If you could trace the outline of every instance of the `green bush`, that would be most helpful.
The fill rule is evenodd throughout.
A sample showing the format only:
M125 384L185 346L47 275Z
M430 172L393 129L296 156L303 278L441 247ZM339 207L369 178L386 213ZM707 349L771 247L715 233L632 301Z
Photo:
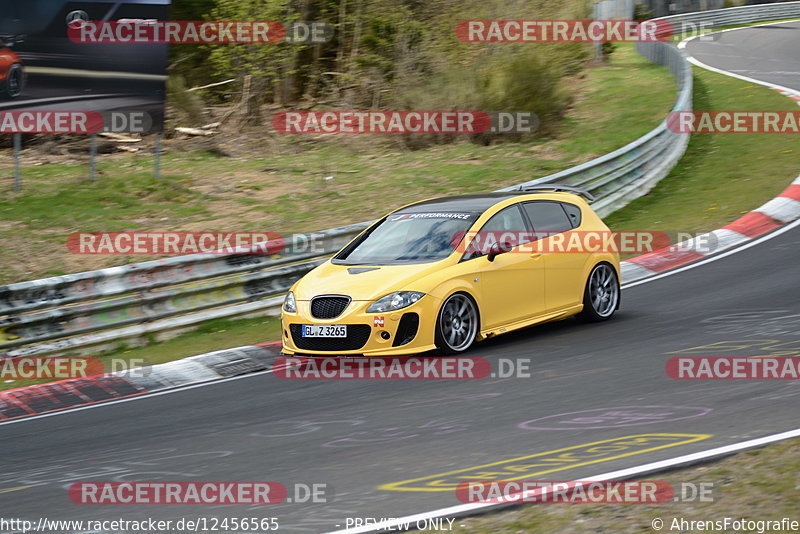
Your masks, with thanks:
M445 67L436 75L415 79L411 84L399 81L391 97L397 109L507 111L533 112L540 122L536 135L546 135L551 133L571 102L571 95L561 84L564 77L576 74L591 55L591 47L584 45L553 45L548 48L509 45L487 50L482 58L475 63L481 67L466 68L456 65ZM409 135L401 138L407 148L420 148L433 144L451 142L460 136L431 134L427 135ZM474 141L483 144L502 139L515 140L520 136L484 133L473 137Z
M171 126L180 126L187 127L200 126L204 124L204 105L202 99L196 94L192 92L187 92L187 89L184 78L180 75L174 74L169 76L167 83L167 95L168 101L174 116L170 117L170 121L176 123Z

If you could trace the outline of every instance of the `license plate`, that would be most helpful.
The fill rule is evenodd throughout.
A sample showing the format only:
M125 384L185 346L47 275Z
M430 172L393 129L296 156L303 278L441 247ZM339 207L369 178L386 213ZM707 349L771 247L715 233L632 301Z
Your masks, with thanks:
M311 337L334 338L343 338L347 337L347 325L302 325L302 337Z

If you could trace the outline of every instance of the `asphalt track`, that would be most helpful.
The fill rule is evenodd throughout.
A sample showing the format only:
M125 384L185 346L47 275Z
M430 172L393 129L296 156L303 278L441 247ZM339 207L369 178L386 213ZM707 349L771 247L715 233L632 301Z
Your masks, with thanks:
M454 491L391 491L378 486L590 443L643 434L691 435L659 438L663 444L695 441L617 458L610 457L635 451L635 447L588 459L594 463L573 467L547 454L535 458L565 469L544 474L539 466L529 478L571 480L798 428L800 381L675 381L666 376L664 365L673 352L720 342L702 355L800 355L800 225L795 225L736 254L623 290L622 310L611 323L585 325L573 320L535 327L478 345L471 356L531 360L533 377L463 381L286 381L269 374L251 375L196 388L1 426L3 455L0 461L0 504L4 517L66 519L129 519L199 517L279 517L282 532L323 532L344 526L347 517L395 517L458 504ZM75 481L237 481L258 480L329 485L327 504L285 504L258 507L90 506L72 504L65 489ZM759 29L729 32L722 41L688 46L702 61L720 67L714 60L740 39L749 43L743 69L766 68L768 55L760 59L754 54L800 49L800 31ZM769 69L785 72L777 83L800 89L795 59L788 57L786 64L770 63ZM481 479L474 470L464 478Z
M689 42L687 50L693 57L708 65L737 74L795 89L800 88L800 36L800 21L785 23L773 24L712 34L705 41L702 37Z
M11 100L0 99L0 111L36 111L40 112L55 111L93 112L120 111L124 112L139 111L146 111L157 126L163 123L164 82L159 80L118 77L84 77L80 75L82 71L75 70L73 76L53 75L40 72L27 73L27 81L23 92L18 98Z

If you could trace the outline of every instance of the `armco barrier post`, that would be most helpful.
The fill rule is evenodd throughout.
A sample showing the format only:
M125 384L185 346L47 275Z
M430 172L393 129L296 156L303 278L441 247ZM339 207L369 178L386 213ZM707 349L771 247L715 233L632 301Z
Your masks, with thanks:
M154 166L154 177L157 179L161 178L161 162L162 140L162 136L159 132L155 137L155 143Z
M21 145L21 134L16 132L13 136L13 146L14 168L14 176L13 191L18 193L21 189L21 175L20 177L21 169L20 159Z
M90 164L89 181L94 182L96 177L96 166L97 144L97 138L96 134L90 134Z

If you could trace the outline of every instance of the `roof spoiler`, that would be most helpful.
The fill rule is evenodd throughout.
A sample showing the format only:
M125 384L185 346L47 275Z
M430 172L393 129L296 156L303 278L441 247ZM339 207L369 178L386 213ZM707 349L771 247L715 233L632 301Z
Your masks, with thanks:
M539 185L521 185L516 191L523 193L541 192L545 192L549 191L554 192L567 192L580 195L586 198L589 202L593 202L595 198L592 194L582 189L568 185L558 184L543 184Z

